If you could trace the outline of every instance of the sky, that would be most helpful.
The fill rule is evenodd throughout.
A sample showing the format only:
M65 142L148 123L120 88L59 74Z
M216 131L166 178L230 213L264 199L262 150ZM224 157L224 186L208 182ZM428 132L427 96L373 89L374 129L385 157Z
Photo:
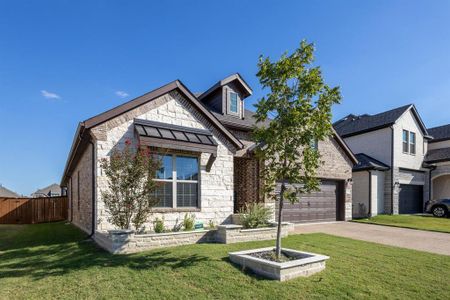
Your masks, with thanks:
M256 75L258 58L261 54L276 60L283 52L295 50L303 38L316 45L316 65L321 66L325 81L332 86L340 86L343 98L342 103L334 107L334 121L348 114L376 113L414 102L426 126L431 127L450 123L450 1L246 1L95 1L50 1L0 0L0 169L0 184L25 195L54 182L59 184L77 123L176 79L180 79L192 92L201 92L228 75L239 72L254 90L254 94L245 100L248 110L264 95Z

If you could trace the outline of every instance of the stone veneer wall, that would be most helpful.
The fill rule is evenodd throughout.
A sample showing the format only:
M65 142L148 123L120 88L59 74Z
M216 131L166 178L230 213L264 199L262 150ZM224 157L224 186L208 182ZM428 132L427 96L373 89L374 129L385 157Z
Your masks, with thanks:
M72 173L70 180L68 195L69 197L69 209L68 216L73 218L71 222L78 227L87 233L91 233L92 227L91 228L92 222L92 145L89 145L86 149L76 167ZM77 182L79 177L79 183ZM73 212L70 210L73 209Z
M201 164L200 175L200 208L193 211L197 219L207 223L211 220L216 224L221 224L229 222L230 217L233 212L234 201L233 196L234 192L233 171L233 153L237 150L215 126L196 110L189 101L185 99L175 90L143 105L106 122L92 129L92 133L96 141L97 165L97 212L98 224L97 230L108 230L114 228L107 220L108 215L101 197L101 191L108 189L107 180L99 163L100 159L109 158L112 149L122 149L128 139L137 144L137 137L134 130L133 119L136 118L195 128L208 129L212 132L218 144L217 157L212 166L211 170L207 172L205 167L209 158L209 154L201 154L200 160ZM152 219L164 216L167 227L173 227L182 221L187 210L181 208L176 210L167 210L163 213L154 213L145 224L146 231L152 228Z

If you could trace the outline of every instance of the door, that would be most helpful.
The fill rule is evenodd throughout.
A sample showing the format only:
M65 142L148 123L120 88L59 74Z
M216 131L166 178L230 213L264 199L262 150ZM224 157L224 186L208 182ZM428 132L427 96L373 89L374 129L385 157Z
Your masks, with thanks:
M314 222L319 222L336 221L338 214L338 202L339 196L338 181L325 180L321 182L320 191L307 194L300 195L296 203L292 204L288 201L284 201L283 214L283 221L295 223ZM278 218L278 212L275 217Z
M419 185L412 185L400 184L399 203L399 214L408 214L423 213L423 186Z

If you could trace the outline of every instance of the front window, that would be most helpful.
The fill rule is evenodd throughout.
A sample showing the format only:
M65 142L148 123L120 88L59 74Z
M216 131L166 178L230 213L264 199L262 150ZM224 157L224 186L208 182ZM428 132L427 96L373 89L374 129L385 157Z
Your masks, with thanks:
M310 147L313 149L317 151L318 149L318 140L316 139L312 139L310 142Z
M403 151L404 153L408 153L409 151L409 132L407 130L403 130Z
M415 154L416 152L416 134L414 132L410 132L410 138L409 140L410 144L409 148L410 146L410 152L411 154Z
M230 93L230 112L237 113L238 111L238 97L237 93L231 92Z
M174 208L177 207L198 207L198 189L199 167L198 157L193 157L189 156L168 154L168 155L159 156L161 163L161 167L157 172L155 181L160 182L160 184L155 192L155 196L160 202L155 206L160 207Z

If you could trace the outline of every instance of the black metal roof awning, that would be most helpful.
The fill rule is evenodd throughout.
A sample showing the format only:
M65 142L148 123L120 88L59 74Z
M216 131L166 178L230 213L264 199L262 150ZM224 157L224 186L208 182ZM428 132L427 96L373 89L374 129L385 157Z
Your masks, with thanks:
M138 119L134 119L134 125L136 130L139 135L141 145L162 148L186 151L203 152L216 154L218 145L210 131L205 129L200 129L181 126L158 122Z

